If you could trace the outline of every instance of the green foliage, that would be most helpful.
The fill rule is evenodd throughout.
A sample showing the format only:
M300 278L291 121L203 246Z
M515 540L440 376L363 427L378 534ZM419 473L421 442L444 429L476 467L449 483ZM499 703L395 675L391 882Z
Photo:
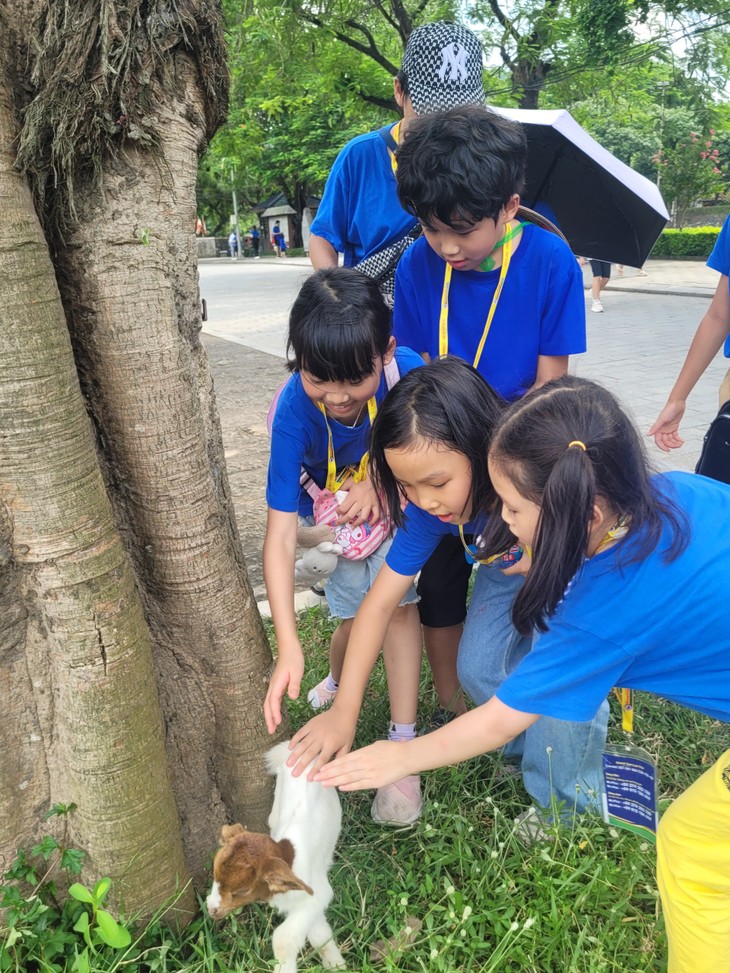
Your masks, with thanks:
M681 225L682 213L700 199L714 197L720 190L722 185L721 172L719 165L719 151L714 145L714 129L707 134L691 131L671 148L662 148L654 158L661 181L662 191L666 198L674 202L677 210L677 222Z
M652 250L652 257L681 257L706 259L710 255L719 234L719 227L687 227L683 229L668 229L663 231Z
M70 883L65 897L61 888L70 878L80 875L85 853L66 846L67 817L75 808L75 804L54 806L44 817L59 816L64 817L64 834L61 842L48 833L29 851L21 848L0 882L0 909L4 910L0 938L0 971L4 973L37 970L47 973L89 973L93 970L115 969L119 950L128 948L133 940L125 924L119 922L102 906L111 885L110 878L103 878L91 889L77 881Z

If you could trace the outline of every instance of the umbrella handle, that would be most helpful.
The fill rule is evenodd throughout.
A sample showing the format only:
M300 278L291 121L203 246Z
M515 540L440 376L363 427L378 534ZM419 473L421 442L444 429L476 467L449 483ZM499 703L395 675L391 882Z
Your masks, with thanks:
M557 235L567 244L568 242L566 238L559 228L551 221L541 214L521 204L517 210L515 217L517 220L528 222Z

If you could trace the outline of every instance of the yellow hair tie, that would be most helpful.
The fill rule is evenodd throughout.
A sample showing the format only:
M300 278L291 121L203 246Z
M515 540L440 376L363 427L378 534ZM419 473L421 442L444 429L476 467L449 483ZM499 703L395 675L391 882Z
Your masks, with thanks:
M574 440L569 443L567 448L578 447L587 453L586 445L582 441Z

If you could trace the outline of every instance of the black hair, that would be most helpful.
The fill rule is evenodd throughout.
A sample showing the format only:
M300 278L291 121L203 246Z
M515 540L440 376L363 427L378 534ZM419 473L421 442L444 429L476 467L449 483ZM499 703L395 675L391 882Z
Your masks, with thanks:
M404 99L410 97L409 94L408 75L401 67L398 71L395 77L399 84Z
M390 312L375 281L358 271L348 268L323 268L310 275L302 286L290 312L287 349L289 371L305 370L321 381L357 383L373 373L376 359L387 352L391 330Z
M620 562L626 564L646 558L660 542L664 521L669 521L672 539L663 552L666 561L674 560L686 546L690 528L686 516L653 479L642 438L616 398L598 383L566 375L531 392L508 408L494 433L489 454L490 462L507 476L521 496L541 506L534 546L532 566L513 606L512 620L520 634L547 630L547 619L554 613L569 584L585 561L589 539L589 526L596 498L601 497L618 516L627 518L628 533L621 543ZM504 530L493 517L482 537L480 556L487 556L505 549Z
M522 126L480 105L465 105L446 111L423 115L410 121L396 152L398 196L403 207L415 215L427 228L436 219L447 225L476 223L486 218L496 220L501 210L515 194L521 193L524 186L527 146Z
M394 525L399 527L403 522L401 507L402 491L385 458L385 450L407 448L418 439L443 446L466 456L470 462L472 475L470 498L471 516L494 507L496 499L488 474L486 458L492 431L505 405L504 401L470 364L454 356L444 356L412 370L402 377L390 391L379 409L372 428L370 451L370 470L375 488L382 497Z

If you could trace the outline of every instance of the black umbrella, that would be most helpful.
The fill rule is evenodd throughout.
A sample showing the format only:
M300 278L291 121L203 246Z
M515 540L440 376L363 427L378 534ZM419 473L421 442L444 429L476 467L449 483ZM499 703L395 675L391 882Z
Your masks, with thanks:
M611 154L589 135L566 110L525 110L492 107L496 112L523 124L528 142L526 185L521 202L551 218L560 228L576 255L641 268L670 216L657 186Z

